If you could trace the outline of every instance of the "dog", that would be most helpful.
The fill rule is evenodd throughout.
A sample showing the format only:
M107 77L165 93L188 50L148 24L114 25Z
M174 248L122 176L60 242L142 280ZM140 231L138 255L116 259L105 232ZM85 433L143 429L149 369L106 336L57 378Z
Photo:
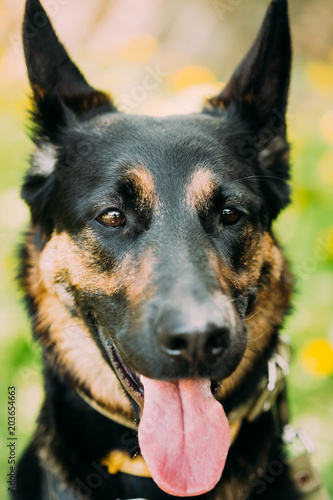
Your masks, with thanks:
M121 114L109 95L90 86L59 41L39 0L27 0L23 29L24 52L32 94L32 136L35 148L21 194L31 211L31 225L21 252L21 281L35 337L42 347L46 393L33 439L19 462L14 500L133 499L163 500L168 498L295 500L302 497L284 453L284 433L288 423L285 380L290 352L279 331L290 308L293 280L286 260L272 232L272 223L290 200L289 148L285 120L291 65L291 47L287 0L272 0L256 40L220 94L207 100L201 113L157 118Z

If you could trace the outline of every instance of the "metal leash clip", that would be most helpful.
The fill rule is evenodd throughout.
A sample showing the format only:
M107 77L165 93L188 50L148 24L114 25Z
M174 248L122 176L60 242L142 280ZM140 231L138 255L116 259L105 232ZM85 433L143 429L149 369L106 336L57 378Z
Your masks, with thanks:
M314 453L315 447L310 437L304 429L297 430L289 424L284 427L283 434L284 447L286 455L286 459L289 469L289 474L295 485L302 499L307 500L331 500L326 488L323 484L320 476L318 472L311 462L310 456Z
M311 455L315 452L315 447L313 442L306 431L303 429L296 430L292 425L289 424L284 427L282 437L285 444L285 448L287 455L288 459L293 459L296 457L303 455Z
M279 343L278 350L268 361L267 368L267 379L265 379L265 384L262 388L262 392L247 417L248 422L254 421L261 413L269 411L273 403L276 401L277 397L282 390L285 384L285 378L289 373L289 364L291 356L291 351L289 337L285 336L281 336Z

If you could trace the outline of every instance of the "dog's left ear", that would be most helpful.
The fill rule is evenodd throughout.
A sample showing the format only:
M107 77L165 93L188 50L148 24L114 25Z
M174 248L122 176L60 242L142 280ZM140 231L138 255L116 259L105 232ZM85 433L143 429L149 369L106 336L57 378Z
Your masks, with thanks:
M262 186L265 193L272 218L289 202L289 188L286 182L289 178L288 152L289 148L286 139L286 131L285 114L287 105L291 62L291 43L288 16L287 0L272 0L256 40L226 86L220 94L208 100L204 112L217 115L227 116L227 119L245 122L250 135L248 142L244 137L238 145L238 152L245 160L249 160L258 167L258 179L262 178Z
M109 96L103 92L96 90L89 85L80 71L70 58L65 49L58 39L49 19L39 0L27 0L23 25L23 37L24 51L30 84L33 91L34 118L38 128L37 133L54 142L58 132L76 119L83 119L92 112L101 111L114 111L115 109Z

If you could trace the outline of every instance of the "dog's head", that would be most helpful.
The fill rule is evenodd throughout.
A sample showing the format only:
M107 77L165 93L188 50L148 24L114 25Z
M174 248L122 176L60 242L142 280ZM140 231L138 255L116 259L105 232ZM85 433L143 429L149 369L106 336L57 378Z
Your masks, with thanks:
M272 341L288 307L289 291L285 261L271 234L271 223L289 201L288 144L286 140L285 113L289 82L291 52L286 0L274 0L271 4L257 39L223 91L208 101L200 114L162 118L123 115L107 95L91 87L60 44L43 9L37 0L27 0L24 27L24 46L29 78L33 92L34 137L36 149L22 192L31 209L34 237L35 273L30 279L29 292L39 309L39 329L48 324L47 333L41 333L45 346L52 346L56 362L91 397L98 401L97 381L92 382L96 368L91 366L97 358L100 372L113 369L130 397L142 406L144 380L173 381L203 379L221 383L215 395L220 400L241 380ZM70 324L82 325L85 347L69 328ZM52 332L51 324L61 324ZM31 283L38 278L39 288Z

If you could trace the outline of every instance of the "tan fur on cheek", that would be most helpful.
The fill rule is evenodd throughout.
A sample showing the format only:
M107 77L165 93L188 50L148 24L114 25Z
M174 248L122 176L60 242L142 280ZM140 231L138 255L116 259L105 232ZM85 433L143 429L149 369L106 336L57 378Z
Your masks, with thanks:
M79 317L72 317L56 298L45 296L40 302L38 327L43 331L48 330L47 344L52 346L51 362L56 364L64 374L68 374L82 392L93 399L100 406L111 414L120 415L132 420L133 416L132 410L115 374L104 360L100 352L92 338L89 330Z
M218 392L218 399L222 400L241 384L251 370L254 364L264 353L267 348L270 344L273 334L281 325L288 310L292 291L292 279L288 269L288 265L280 250L269 233L265 233L260 244L260 256L257 256L257 262L258 268L253 275L258 275L265 264L269 269L269 274L265 278L266 282L259 282L258 295L254 308L245 320L245 323L248 329L248 343L243 357L240 363L234 372L226 379L222 383Z
M38 323L37 327L42 343L49 348L50 363L56 365L73 380L78 390L96 402L96 404L117 418L134 421L134 417L131 406L125 396L116 376L103 358L82 318L71 314L70 308L75 309L73 298L62 283L56 282L59 276L65 277L66 282L85 292L99 293L111 296L121 288L127 293L130 302L133 307L141 301L144 291L146 296L154 265L154 258L152 250L145 254L139 262L129 255L112 271L106 273L94 268L94 258L88 250L83 250L75 244L67 233L54 233L39 257L31 246L31 257L34 261L30 273L28 287L38 305ZM87 241L93 235L86 233Z
M143 295L145 293L144 300L147 301L152 292L153 288L151 284L156 259L155 258L152 249L150 249L139 262L135 261L135 266L132 264L129 269L124 271L126 278L124 278L127 295L132 306L136 305L143 300Z
M117 268L113 271L108 273L102 273L94 267L94 261L92 255L88 250L84 250L75 244L67 233L54 233L42 253L39 262L40 275L49 293L54 294L54 285L57 274L61 274L66 275L69 282L76 287L87 292L111 294L117 292L122 283L121 282L120 272ZM129 256L123 265L126 267L130 258Z
M59 289L54 288L54 279L61 267L62 258L67 257L66 264L70 267L75 256L74 248L69 244L68 236L55 234L45 248L40 258L33 246L29 244L30 271L24 284L33 297L38 308L37 327L37 333L46 348L46 355L50 363L58 366L61 372L71 380L74 387L81 391L109 413L119 419L134 421L134 415L131 407L115 374L104 360L89 331L80 316L73 316L63 302L63 297L58 295ZM82 262L78 262L75 270L78 271Z
M207 253L210 266L214 271L217 277L222 290L226 293L230 295L230 289L229 284L234 282L235 277L225 263L218 256L215 252L211 251Z
M52 295L55 291L55 278L58 273L66 275L69 282L77 288L86 292L96 293L100 293L111 296L121 289L126 292L130 301L133 305L138 303L142 298L142 293L148 289L155 261L152 249L146 252L140 260L135 259L131 254L127 255L122 262L109 272L102 272L97 268L89 251L84 251L77 246L65 232L60 234L55 234L44 250L40 259L40 273L46 287ZM89 232L86 237L89 238Z

